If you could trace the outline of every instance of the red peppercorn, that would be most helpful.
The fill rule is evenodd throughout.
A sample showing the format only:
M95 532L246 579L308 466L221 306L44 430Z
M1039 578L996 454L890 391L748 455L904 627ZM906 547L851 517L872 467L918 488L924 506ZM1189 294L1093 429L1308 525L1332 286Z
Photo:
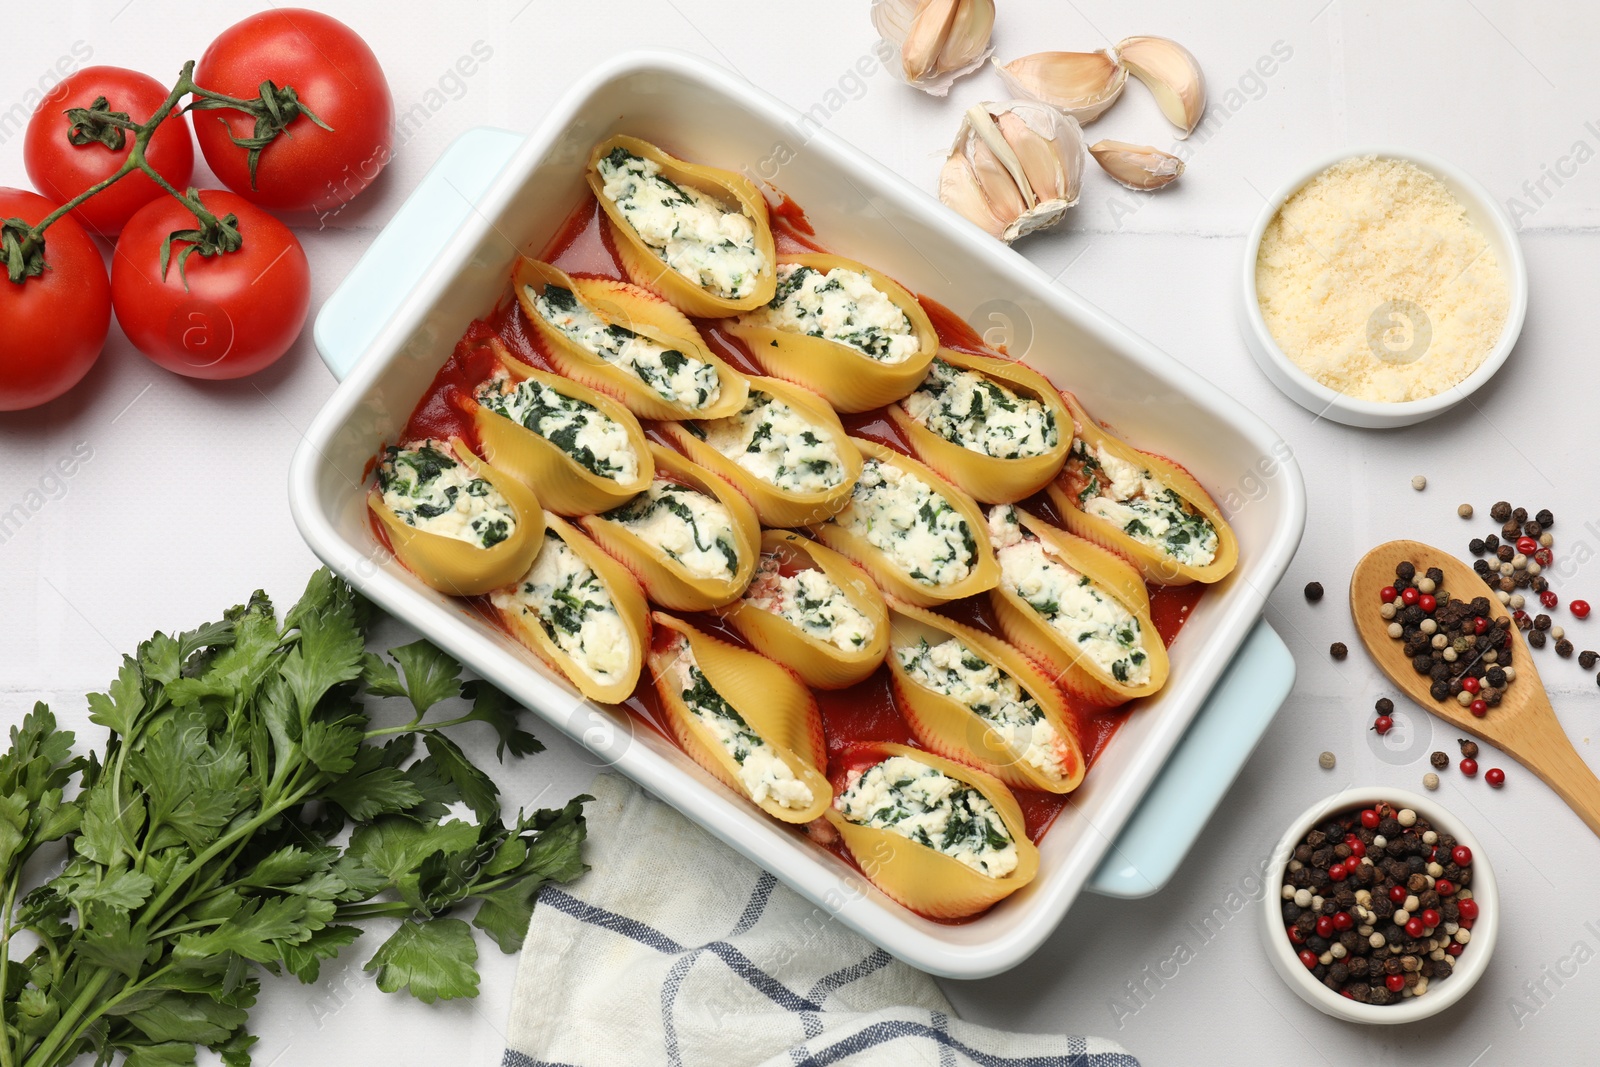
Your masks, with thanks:
M1405 926L1405 930L1408 936L1414 939L1419 938L1423 935L1425 925L1421 919L1417 917L1413 917L1406 922Z
M1481 684L1478 678L1468 675L1461 679L1462 689L1471 694L1477 694L1481 688Z
M1524 555L1533 555L1540 547L1537 541L1533 537L1524 536L1518 538L1515 543L1515 547L1517 552Z
M1590 606L1587 601L1580 599L1576 599L1570 602L1569 607L1571 612L1576 618L1583 619L1588 617L1590 613Z
M1462 774L1468 777L1475 777L1478 770L1477 762L1473 759L1469 758L1463 758L1459 764L1459 768Z
M1389 990L1398 994L1405 986L1405 976L1400 974L1386 976L1386 984Z
M1376 718L1372 729L1376 732L1381 735L1387 734L1393 726L1393 720L1391 716L1384 715Z
M1448 954L1454 957L1459 957L1463 953L1465 946L1460 943L1452 943L1446 950Z
M1487 617L1479 616L1473 621L1473 630L1475 635L1482 635L1488 630L1490 623Z
M1539 563L1541 567L1547 567L1551 565L1553 561L1553 554L1549 548L1540 548L1533 556L1534 560Z
M1333 926L1335 930L1344 931L1352 928L1354 924L1353 916L1346 912L1338 912L1332 918Z
M1358 860L1366 855L1366 845L1358 839L1349 844L1352 859Z
M1472 863L1473 855L1469 847L1462 845L1456 845L1451 852L1451 859L1458 867L1467 867ZM1476 907L1472 909L1475 914L1467 917L1475 917Z
M1455 887L1454 883L1447 879L1440 878L1435 881L1434 888L1437 893L1442 897L1453 895L1455 891Z
M1380 591L1380 598L1383 603L1392 603L1399 595L1396 589L1392 586L1385 586Z
M1407 606L1412 606L1418 603L1421 594L1417 591L1415 587L1407 587L1400 595L1401 601Z
M1487 701L1480 699L1475 699L1469 705L1469 710L1475 717L1483 717L1487 714L1488 706Z
M1441 917L1438 911L1434 909L1425 909L1420 913L1420 917L1425 927L1435 927L1439 925Z
M1419 596L1417 606L1425 613L1432 613L1435 611L1437 604L1436 598L1432 595L1428 594L1423 594Z
M1353 833L1347 833L1344 839L1345 844L1352 847L1360 840L1359 837Z
M1293 943L1299 945L1305 943L1305 934L1295 926L1287 927L1288 936Z
M1476 898L1462 899L1458 903L1459 914L1461 919L1467 921L1475 921L1481 913Z
M1512 614L1513 619L1519 623L1523 622L1529 619L1528 613L1523 609L1516 609Z
M1354 1000L1353 988L1347 987L1340 990L1340 995L1348 999Z
M1471 930L1475 924L1475 920L1471 919L1462 919L1460 922L1460 926L1465 929Z
M1491 768L1485 772L1485 780L1491 787L1500 788L1504 785L1505 779L1505 774L1503 770L1499 768Z
M1373 809L1364 809L1360 815L1360 821L1364 828L1375 829L1379 824L1381 820L1377 811Z
M1316 933L1319 937L1328 938L1334 931L1333 919L1327 915L1322 915L1317 918L1315 926Z
M1319 961L1317 954L1307 949L1299 951L1298 957L1303 965L1309 970L1314 969L1317 965Z
M1403 885L1395 885L1390 887L1389 892L1390 901L1397 904L1403 903L1408 894L1407 888Z
M1343 881L1347 877L1349 872L1344 864L1333 864L1328 871L1328 875L1331 880L1337 882Z
M1540 602L1545 608L1554 609L1558 604L1558 598L1556 594L1553 590L1546 589L1538 595Z

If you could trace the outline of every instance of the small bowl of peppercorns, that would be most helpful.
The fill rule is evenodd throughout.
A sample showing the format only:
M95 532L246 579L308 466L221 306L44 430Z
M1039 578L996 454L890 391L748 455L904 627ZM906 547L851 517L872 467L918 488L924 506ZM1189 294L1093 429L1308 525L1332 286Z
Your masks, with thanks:
M1273 854L1272 880L1262 905L1263 939L1270 962L1292 990L1310 1005L1335 1018L1370 1024L1403 1024L1434 1016L1462 998L1480 978L1493 952L1498 933L1499 903L1494 876L1478 840L1460 821L1432 800L1401 789L1375 787L1346 790L1316 803L1291 824Z

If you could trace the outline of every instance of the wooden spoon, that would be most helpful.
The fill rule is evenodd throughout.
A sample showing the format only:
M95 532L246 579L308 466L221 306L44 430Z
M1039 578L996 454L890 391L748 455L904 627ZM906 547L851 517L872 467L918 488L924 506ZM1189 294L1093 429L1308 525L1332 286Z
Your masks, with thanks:
M1380 590L1394 581L1396 565L1409 559L1420 574L1435 567L1444 573L1442 588L1456 598L1488 597L1493 618L1510 614L1472 569L1446 552L1413 540L1396 540L1375 547L1355 566L1350 589L1352 617L1368 652L1387 676L1417 704L1459 729L1478 736L1514 757L1551 787L1596 834L1600 836L1600 782L1573 747L1554 712L1521 633L1512 625L1514 678L1505 689L1501 704L1479 719L1453 699L1438 702L1431 694L1431 678L1416 673L1399 640L1389 637L1388 622L1380 614Z

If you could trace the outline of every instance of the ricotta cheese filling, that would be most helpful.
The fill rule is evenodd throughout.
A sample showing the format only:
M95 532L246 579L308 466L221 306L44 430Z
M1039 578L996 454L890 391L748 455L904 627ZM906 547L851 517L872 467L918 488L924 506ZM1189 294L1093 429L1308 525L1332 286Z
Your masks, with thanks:
M514 382L502 371L479 387L475 396L483 406L548 440L592 474L619 482L627 482L638 475L639 460L624 426L588 402L564 394L544 383L531 378Z
M714 497L677 482L657 477L646 490L625 504L605 514L605 518L616 522L676 563L689 575L698 579L731 579L737 570L739 561L731 515L725 505Z
M761 557L754 578L743 599L754 607L777 615L817 640L830 644L843 651L857 651L873 639L875 628L871 620L850 601L843 589L820 569L805 569L788 576L781 574L779 557L769 554Z
M534 618L547 636L585 673L600 684L611 684L623 678L634 651L633 642L607 588L584 560L554 531L548 531L542 548L532 567L514 586L490 594L494 607L508 614Z
M899 364L919 351L920 341L907 315L884 293L875 287L867 273L836 267L824 273L808 266L781 263L776 269L777 284L774 298L743 321L783 331L817 337L850 347L883 364Z
M765 255L756 246L756 223L741 210L729 210L722 202L696 188L678 185L663 175L659 164L618 147L598 163L605 197L612 201L644 243L675 272L711 293L726 299L739 299L754 291L767 264Z
M709 445L759 479L779 489L791 492L823 492L841 485L846 475L837 446L831 437L782 400L762 391L752 391L743 409L736 415L700 423L698 428Z
M912 580L931 588L960 582L972 572L977 560L977 547L972 530L962 513L922 478L898 466L868 456L853 491L851 502L831 521L867 540Z
M1060 437L1054 412L1037 399L1023 396L976 371L960 368L936 358L920 385L900 403L911 418L936 435L969 450L997 458L1014 459L1043 455L1057 446Z
M1046 718L1042 706L1004 668L989 662L954 636L934 646L923 638L916 644L895 647L897 661L910 678L927 689L956 701L983 720L1000 736L1010 753L1052 780L1060 780L1068 773L1064 762L1065 746L1058 730Z
M1016 869L1018 862L1016 844L996 809L978 790L933 767L906 756L895 755L852 777L846 789L835 798L834 806L849 822L893 832L948 856L989 877L1000 879Z
M698 723L704 727L738 764L738 778L750 797L759 804L769 800L786 809L804 808L814 802L814 793L780 757L776 749L752 729L746 721L711 684L699 668L688 640L680 634L667 651L673 657L671 669L685 705Z
M637 378L668 402L693 410L714 403L720 396L721 384L715 366L639 335L626 327L605 322L571 290L555 285L546 285L543 293L533 293L532 287L527 287L539 314L572 342L618 369Z
M1155 478L1151 471L1110 453L1102 444L1092 454L1081 438L1072 445L1072 458L1081 468L1081 477L1087 480L1078 494L1078 504L1084 512L1112 523L1131 537L1185 565L1206 566L1215 559L1219 540L1215 527L1175 491Z
M1001 583L1028 604L1056 634L1117 681L1135 687L1148 682L1152 670L1143 646L1142 623L1123 604L1061 559L1049 545L1023 528L1012 505L994 507L989 514L989 535L1001 568Z
M407 524L421 531L452 538L486 549L505 541L516 529L516 515L511 503L492 485L456 459L449 442L429 439L399 447L388 446L376 474L384 505Z

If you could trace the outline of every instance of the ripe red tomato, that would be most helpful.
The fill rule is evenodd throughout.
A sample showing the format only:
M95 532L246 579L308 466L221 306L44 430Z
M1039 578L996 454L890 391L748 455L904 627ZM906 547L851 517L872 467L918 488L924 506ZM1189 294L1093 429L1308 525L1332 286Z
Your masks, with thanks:
M57 85L38 105L25 132L24 157L27 173L37 189L61 205L116 172L133 148L133 136L127 133L123 147L116 151L97 141L75 146L69 139L68 108L89 108L98 97L106 97L111 111L125 113L132 121L142 124L155 115L169 94L169 89L143 73L110 66L92 66L76 72ZM145 173L133 172L71 212L89 231L114 237L138 209L164 193ZM174 188L187 188L193 173L194 151L186 116L177 113L167 118L152 136L145 158Z
M264 207L279 210L326 210L354 198L374 180L391 155L393 101L385 76L373 52L353 30L327 15L303 9L279 8L253 15L220 34L201 57L194 78L202 88L237 98L259 98L260 84L266 80L296 89L298 99L332 130L324 130L303 113L261 152L252 187L247 151L229 137L250 138L255 130L254 118L235 110L196 111L196 131L203 154L218 178L231 190Z
M188 242L174 241L165 279L160 270L160 247L170 233L196 228L196 218L188 208L170 196L145 206L129 221L117 244L111 272L111 298L119 323L135 346L154 362L178 374L211 380L232 379L256 373L286 353L301 331L310 303L310 270L300 242L282 222L234 194L216 189L200 192L201 203L220 218L234 213L243 245L237 250L208 257L192 253L180 274L179 257Z
M81 226L69 216L57 220L44 235L44 272L13 284L0 266L0 412L32 408L60 396L84 377L102 351L110 320L110 288L99 249ZM32 226L60 206L31 191L0 188L0 219L20 218Z

